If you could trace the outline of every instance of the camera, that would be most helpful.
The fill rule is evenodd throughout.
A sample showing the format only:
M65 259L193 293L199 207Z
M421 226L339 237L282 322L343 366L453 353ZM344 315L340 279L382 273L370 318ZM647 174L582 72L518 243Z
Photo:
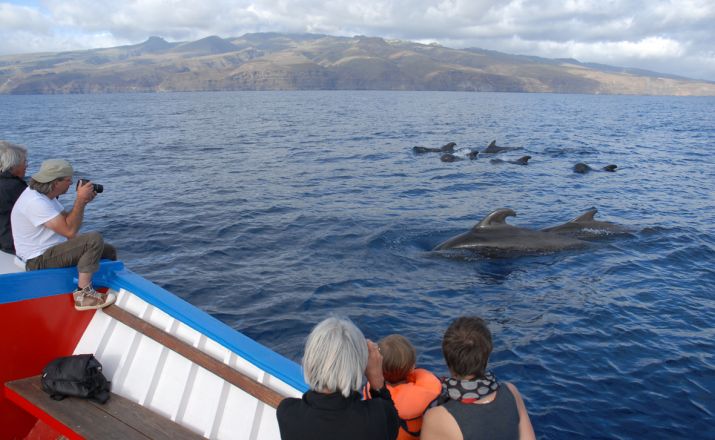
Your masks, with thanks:
M102 193L103 191L103 185L99 184L93 183L93 188L96 193ZM77 183L77 187L84 184L90 180L86 179L78 179Z

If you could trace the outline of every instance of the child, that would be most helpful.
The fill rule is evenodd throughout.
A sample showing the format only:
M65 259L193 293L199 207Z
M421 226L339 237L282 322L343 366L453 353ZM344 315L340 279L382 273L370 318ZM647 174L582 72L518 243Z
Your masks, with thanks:
M419 438L422 422L422 417L429 405L441 393L442 385L438 378L428 371L423 369L416 369L416 351L409 341L401 335L395 334L386 337L379 341L378 346L383 358L383 374L399 416L401 426L397 440L413 440Z

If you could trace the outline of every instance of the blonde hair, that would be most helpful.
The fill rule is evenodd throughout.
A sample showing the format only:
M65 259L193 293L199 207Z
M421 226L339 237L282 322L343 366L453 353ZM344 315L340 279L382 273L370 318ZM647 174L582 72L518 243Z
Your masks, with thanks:
M382 339L378 343L383 359L383 374L386 381L393 383L405 380L407 376L414 368L416 361L416 350L406 338L398 334L392 334Z

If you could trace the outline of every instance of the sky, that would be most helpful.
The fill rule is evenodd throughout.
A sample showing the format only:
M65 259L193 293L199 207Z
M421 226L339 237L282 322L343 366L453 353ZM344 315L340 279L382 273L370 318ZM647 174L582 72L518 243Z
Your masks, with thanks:
M509 53L554 58L573 58L581 61L644 69L715 82L715 0L360 0L4 0L0 0L0 55L48 51L52 52L115 46L140 43L150 36L159 36L169 41L191 41L208 36L235 37L254 32L314 33L348 37L363 35L426 43L435 43L454 48L476 47Z

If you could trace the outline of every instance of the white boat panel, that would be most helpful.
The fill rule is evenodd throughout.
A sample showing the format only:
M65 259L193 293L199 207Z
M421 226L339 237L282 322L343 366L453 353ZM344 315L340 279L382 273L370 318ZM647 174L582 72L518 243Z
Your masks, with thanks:
M195 371L197 367L192 362L172 351L167 349L166 359L161 374L158 379L155 391L152 400L147 402L147 406L153 410L167 416L172 420L177 421L177 416L180 412L187 383L190 380L192 367Z
M209 355L215 359L225 364L229 364L229 361L231 353L227 348L210 339L206 338L203 342L202 351Z
M252 430L257 411L265 406L256 399L236 387L231 387L224 406L222 419L215 438L220 439L234 439L249 440Z
M80 354L91 353L97 355L98 349L105 337L108 333L107 330L110 325L114 325L114 320L101 311L96 311L95 315L86 329L72 354ZM103 367L106 371L107 366L103 365Z
M196 431L206 435L210 434L214 424L214 420L219 410L219 402L223 386L225 381L214 374L202 368L197 368L191 385L188 390L189 394L181 421L183 425L191 427Z
M260 419L260 425L256 437L251 437L254 439L280 439L280 433L276 417L276 410L268 405L263 405L264 407L263 413Z
M130 351L136 332L128 327L114 320L110 324L107 328L108 332L103 339L99 346L95 355L102 363L105 376L113 383L112 388L117 388L121 389L122 384L118 382L115 384L116 380L120 378L122 368L130 368L132 357Z
M259 380L264 372L259 368L240 357L236 357L234 368L239 371L243 373L249 377L255 380Z
M186 343L194 347L198 346L201 335L200 333L192 328L181 322L180 322L174 333L171 334Z
M171 326L178 322L177 320L166 313L157 307L153 307L150 315L146 319L150 323L155 326L171 334L173 334L170 330Z
M157 342L135 331L135 337L126 362L125 367L114 376L113 388L116 389L122 388L124 396L138 403L143 404L146 400L149 393L152 388L152 383L154 376L151 372L162 369L163 364L160 364L161 356L165 347Z
M303 393L279 379L272 375L266 374L266 379L264 383L272 389L287 397L302 397Z
M117 304L121 306L125 310L137 316L142 317L142 319L146 319L151 313L147 309L151 307L149 304L124 289L122 289L117 295Z

